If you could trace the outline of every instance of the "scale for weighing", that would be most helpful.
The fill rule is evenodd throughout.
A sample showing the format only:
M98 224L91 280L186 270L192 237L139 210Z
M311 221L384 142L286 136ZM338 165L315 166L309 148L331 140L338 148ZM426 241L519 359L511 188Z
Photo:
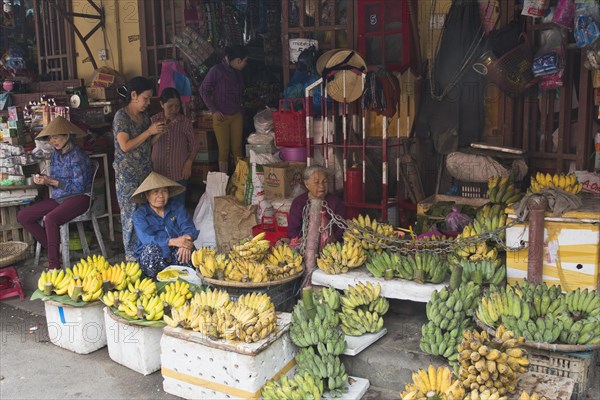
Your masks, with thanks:
M73 108L87 108L89 105L89 103L86 92L85 87L73 87L66 89L67 94L71 94L69 101L70 106Z

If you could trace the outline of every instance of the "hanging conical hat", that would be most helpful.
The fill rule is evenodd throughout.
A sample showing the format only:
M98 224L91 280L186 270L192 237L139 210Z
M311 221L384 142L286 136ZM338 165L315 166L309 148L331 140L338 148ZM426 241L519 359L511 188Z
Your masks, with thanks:
M47 137L53 135L64 135L73 134L78 137L82 137L88 134L65 118L61 116L57 116L37 135L36 139Z
M362 94L363 90L362 75L350 70L340 70L335 73L332 79L327 82L327 87L328 95L336 101L341 102L352 102L358 99ZM317 59L316 67L318 72L321 75L324 69L332 68L343 62L349 57L349 59L342 66L349 66L366 73L367 66L364 60L358 52L350 49L335 49L327 51Z
M131 198L133 202L138 203L142 203L146 201L145 192L155 189L160 188L165 188L165 187L169 189L169 197L173 197L185 191L185 189L182 185L155 172L151 172L148 176L140 185L133 194Z
M341 49L332 49L325 52L320 56L319 57L316 62L316 68L319 75L321 75L323 70L325 67L327 63L334 53L338 52Z

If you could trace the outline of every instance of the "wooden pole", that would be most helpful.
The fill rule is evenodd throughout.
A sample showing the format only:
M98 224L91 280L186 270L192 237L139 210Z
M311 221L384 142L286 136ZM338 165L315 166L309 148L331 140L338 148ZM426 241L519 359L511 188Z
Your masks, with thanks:
M312 274L316 266L316 260L319 254L320 236L319 227L320 229L322 216L321 214L323 201L319 199L311 199L310 203L308 227L305 239L305 254L304 258L305 262L305 275L303 280L302 287L310 287Z

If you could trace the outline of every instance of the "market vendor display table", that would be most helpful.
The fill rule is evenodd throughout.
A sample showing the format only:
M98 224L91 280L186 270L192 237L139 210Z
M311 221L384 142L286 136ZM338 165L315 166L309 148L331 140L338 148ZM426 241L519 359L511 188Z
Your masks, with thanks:
M576 290L577 288L600 289L600 197L596 195L584 194L582 198L583 205L580 209L566 213L559 217L553 217L551 213L547 212L544 219L544 242L543 281L550 285L558 284L566 291ZM524 244L523 249L507 253L507 274L508 282L512 284L526 278L528 263L528 223L515 224L506 230L506 245L510 248L517 248ZM507 209L509 223L516 218L513 209Z
M21 241L29 244L33 244L33 239L30 233L23 228L17 221L17 212L22 208L27 207L37 195L39 186L35 185L23 185L13 186L0 186L0 242L17 241Z
M372 275L363 267L342 274L330 275L319 269L315 270L312 276L312 285L327 286L342 290L347 289L350 285L354 286L359 282L372 282L375 286L378 282L381 286L381 294L383 297L427 303L431 299L431 295L435 289L439 291L447 285L447 282L439 284L420 284L416 282L399 279L386 280L382 278L377 278Z

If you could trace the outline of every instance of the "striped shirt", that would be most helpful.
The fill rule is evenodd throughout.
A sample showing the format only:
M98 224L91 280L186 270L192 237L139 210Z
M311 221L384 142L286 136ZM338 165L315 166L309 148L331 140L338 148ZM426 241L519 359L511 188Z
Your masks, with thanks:
M192 123L190 119L180 113L176 118L169 123L167 132L163 134L153 146L151 158L154 171L172 180L177 181L183 180L183 167L186 160L191 157L195 157L199 147L194 135ZM162 111L151 118L152 123L166 121L164 113Z

